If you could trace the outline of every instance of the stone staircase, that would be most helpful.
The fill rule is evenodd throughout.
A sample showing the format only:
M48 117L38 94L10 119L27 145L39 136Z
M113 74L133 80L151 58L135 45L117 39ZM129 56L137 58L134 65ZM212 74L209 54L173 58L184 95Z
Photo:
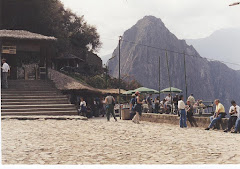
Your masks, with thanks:
M63 95L59 90L57 90L53 82L49 80L11 80L7 83L9 83L9 89L1 89L1 116L7 116L18 115L16 116L39 115L60 116L65 115L69 116L70 115L77 115L77 110L75 105L69 103L67 96Z

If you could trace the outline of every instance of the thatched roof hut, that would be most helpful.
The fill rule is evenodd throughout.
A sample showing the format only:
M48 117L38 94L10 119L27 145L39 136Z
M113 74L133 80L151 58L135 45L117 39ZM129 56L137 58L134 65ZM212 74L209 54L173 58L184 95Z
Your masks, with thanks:
M14 39L31 40L46 40L55 41L58 40L54 37L41 35L42 34L33 33L28 31L22 30L0 30L0 38Z
M55 84L58 89L64 91L87 91L92 93L105 94L110 93L115 95L118 94L118 89L97 89L90 86L86 84L84 84L78 81L71 77L57 71L52 69L49 69L49 76L50 78ZM121 89L121 93L123 93L126 91Z

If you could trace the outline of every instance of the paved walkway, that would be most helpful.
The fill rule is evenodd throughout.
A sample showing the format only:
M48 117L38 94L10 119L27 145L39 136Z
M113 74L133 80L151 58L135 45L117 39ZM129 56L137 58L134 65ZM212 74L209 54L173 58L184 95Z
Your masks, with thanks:
M87 121L79 120L68 120L64 121L54 120L41 120L22 120L2 120L2 164L225 164L229 163L236 164L240 163L240 152L239 148L240 142L240 134L225 133L218 131L206 131L200 128L195 128L181 129L177 126L173 125L142 122L138 125L134 124L130 121L122 121L114 122L112 118L110 122L106 122L106 119L91 119Z

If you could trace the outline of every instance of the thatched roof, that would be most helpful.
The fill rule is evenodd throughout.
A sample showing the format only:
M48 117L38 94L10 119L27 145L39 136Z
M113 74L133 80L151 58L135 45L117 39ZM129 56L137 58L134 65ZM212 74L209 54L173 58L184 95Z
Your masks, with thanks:
M54 58L57 60L64 60L75 59L80 61L84 61L84 60L72 54L65 54L65 55L58 57Z
M110 93L113 94L118 94L118 89L97 89L90 86L86 84L84 84L78 81L71 77L59 72L55 70L49 69L49 75L51 79L55 84L58 89L60 90L69 91L67 90L83 91L87 91L104 94ZM126 91L121 89L121 93L125 92Z
M22 30L0 30L0 38L8 38L13 39L34 40L55 40L53 41L58 40L54 37L41 35L42 34L33 33L28 31Z
M91 91L98 92L97 89L94 88L87 85L83 84L71 77L59 72L55 70L49 69L49 75L52 81L55 83L56 87L60 90L87 90Z
M99 89L100 92L104 94L110 93L113 94L119 94L119 89ZM126 90L121 89L120 92L122 94L127 91L124 91Z

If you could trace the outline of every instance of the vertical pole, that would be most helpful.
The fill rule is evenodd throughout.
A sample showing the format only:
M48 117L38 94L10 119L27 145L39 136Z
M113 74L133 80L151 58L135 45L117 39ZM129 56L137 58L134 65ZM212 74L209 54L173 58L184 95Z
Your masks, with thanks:
M106 62L106 90L108 87L108 67Z
M120 94L121 82L121 72L120 68L121 64L120 65L120 60L121 56L120 58L121 54L121 49L120 51L121 44L122 36L119 36L119 96L118 100L119 104L119 108L120 120L121 118L121 107L120 98L121 92Z
M168 75L170 90L171 104L172 108L171 109L171 114L173 111L172 112L173 109L172 96L172 91L171 86L172 88L171 83L170 75L169 66L168 58L167 49L166 52L166 57L167 67Z
M186 96L186 100L188 95L187 86L187 82L186 69L186 56L184 51L184 64L185 78L185 82Z
M161 92L160 81L161 76L160 73L160 62L161 64L160 59L160 54L159 57L159 102L161 100L160 97L160 90Z
M3 28L3 4L2 0L0 0L0 30L4 29Z
M0 0L0 30L4 29L3 28L3 4L2 0ZM2 61L2 38L0 38L0 58Z

